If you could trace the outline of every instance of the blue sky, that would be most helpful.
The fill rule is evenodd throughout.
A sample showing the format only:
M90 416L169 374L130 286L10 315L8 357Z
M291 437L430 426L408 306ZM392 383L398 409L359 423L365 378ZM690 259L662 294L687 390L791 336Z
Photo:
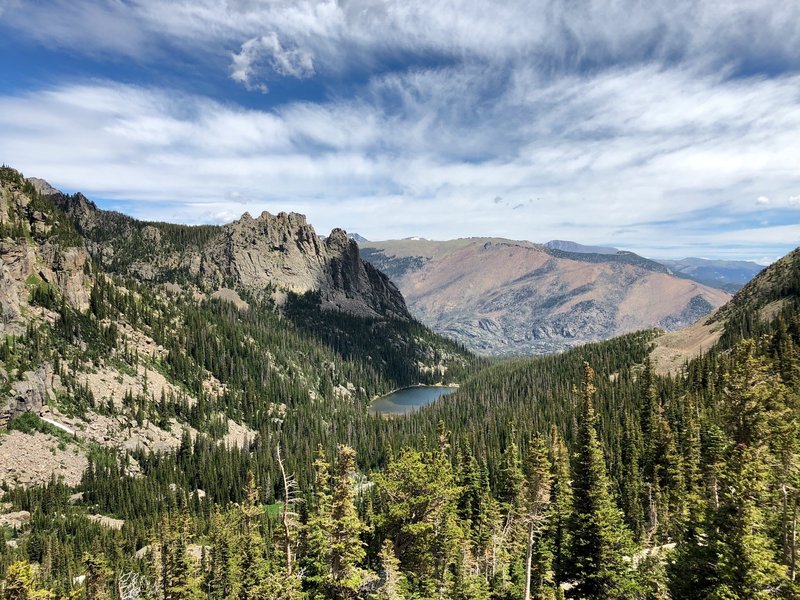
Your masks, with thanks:
M638 0L555 1L355 0L322 1L0 0L0 160L69 192L82 191L103 206L144 218L190 223L231 221L245 212L303 211L321 234L337 225L375 240L417 235L438 239L488 235L544 242L552 238L618 246L656 257L699 256L772 261L800 242L800 2L752 0L645 2Z

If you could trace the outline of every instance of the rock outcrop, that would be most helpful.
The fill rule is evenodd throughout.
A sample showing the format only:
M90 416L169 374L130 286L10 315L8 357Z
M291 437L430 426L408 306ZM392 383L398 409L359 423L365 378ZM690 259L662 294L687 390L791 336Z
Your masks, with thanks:
M86 246L93 257L104 269L151 282L182 284L188 282L210 293L226 288L243 290L256 295L269 292L280 303L289 291L295 293L319 292L322 307L362 316L408 319L409 315L402 295L385 275L360 258L358 244L341 229L335 229L323 240L302 214L282 212L276 215L265 212L255 218L246 212L240 219L223 226L186 226L161 223L145 223L118 213L100 210L82 194L66 196L39 179L38 187L56 202L73 220L86 241Z
M50 234L53 229L62 225L58 219L64 216L46 211L46 206L36 206L29 190L24 190L22 182L4 181L0 183L0 224L5 230L14 232L15 236L0 234L0 333L19 335L25 330L22 315L23 309L28 306L32 288L41 285L51 286L59 291L69 305L80 311L88 309L91 285L87 279L89 256L81 240L77 237L66 241Z
M246 213L242 218L223 227L219 235L210 243L204 259L204 269L209 280L233 281L237 286L254 293L269 288L297 293L320 292L323 307L339 310L363 316L388 316L407 319L408 314L402 296L388 278L360 258L358 246L342 229L335 229L323 240L319 238L304 216L296 213L280 213L276 215L265 212L255 219Z
M26 372L22 380L13 382L5 409L0 409L0 427L4 426L13 418L25 412L40 412L48 401L48 389L52 386L54 377L50 365L42 364L34 371Z

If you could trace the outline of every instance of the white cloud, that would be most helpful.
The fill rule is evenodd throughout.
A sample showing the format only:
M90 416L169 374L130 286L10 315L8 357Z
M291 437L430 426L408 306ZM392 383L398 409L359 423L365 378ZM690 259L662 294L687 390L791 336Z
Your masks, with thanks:
M770 204L770 200L768 197L764 196L759 196L756 201L756 204L762 206L766 206Z
M783 229L736 226L757 210L753 197L789 198L800 186L796 162L796 133L800 128L800 76L738 82L700 76L687 70L627 69L551 81L521 68L508 83L480 66L461 66L373 78L356 98L320 103L292 103L270 111L240 109L201 97L105 82L67 86L0 99L0 160L69 190L81 190L94 197L138 202L128 207L140 216L189 222L214 221L244 212L295 210L306 212L322 232L340 225L376 239L419 234L431 239L487 234L530 239L575 239L587 243L611 243L655 256L667 255L654 241L671 244L688 254L719 254L724 247L737 256L774 254L800 237L797 227Z
M788 203L793 206L800 206L800 195L795 195L788 197Z
M5 21L23 34L47 45L65 47L80 53L112 52L139 60L152 59L178 48L185 52L219 57L267 32L277 32L283 47L302 48L314 56L316 71L336 72L374 63L387 54L402 53L421 56L444 55L457 60L533 64L548 74L613 64L637 65L652 61L665 66L685 61L714 73L738 65L768 61L788 67L800 67L800 31L795 25L800 19L800 3L769 0L728 0L724 2L675 1L667 4L626 0L581 3L546 0L513 0L496 4L487 12L485 0L403 0L306 0L302 2L268 2L201 0L180 3L169 0L6 0Z
M768 266L780 258L779 256L765 256L751 260L751 261L763 266Z
M265 80L268 74L263 71L268 69L278 75L304 79L314 75L313 59L310 53L298 48L284 48L275 32L268 35L254 38L243 43L239 52L232 55L231 72L231 79L240 83L250 90L258 90L265 94L268 90Z

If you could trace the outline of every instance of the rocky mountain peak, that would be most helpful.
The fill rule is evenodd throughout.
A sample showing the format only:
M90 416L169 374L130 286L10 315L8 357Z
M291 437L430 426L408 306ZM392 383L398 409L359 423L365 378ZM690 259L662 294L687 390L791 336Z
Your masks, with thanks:
M337 249L341 251L350 250L354 248L357 254L358 250L357 243L348 236L347 232L339 228L334 228L325 241L327 246L332 249Z
M44 196L49 196L63 193L51 185L46 180L39 178L32 177L27 179L33 186L36 191L40 194Z
M209 292L232 286L256 295L270 293L280 304L289 293L319 292L323 307L363 316L410 318L401 294L385 276L360 259L357 245L342 229L336 229L324 240L318 236L303 214L292 212L271 213L266 211L255 217L246 212L237 220L223 226L188 226L154 222L143 222L115 212L101 210L82 194L64 195L41 179L29 182L49 194L48 198L73 221L91 255L106 270L150 282L190 284Z
M297 293L319 292L324 307L366 316L384 315L408 319L406 306L399 292L384 275L360 259L357 245L343 229L335 228L323 242L303 214L282 212L276 215L265 211L256 219L246 213L238 220L224 227L221 234L211 245L206 260L220 270L224 279L232 279L240 286L250 291L259 291L270 287Z

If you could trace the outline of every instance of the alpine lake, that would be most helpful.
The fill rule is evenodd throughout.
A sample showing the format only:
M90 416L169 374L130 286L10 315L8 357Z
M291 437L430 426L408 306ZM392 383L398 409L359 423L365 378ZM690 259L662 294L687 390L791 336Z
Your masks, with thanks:
M407 414L419 408L432 403L441 397L455 392L459 388L450 386L436 386L420 385L400 389L386 395L379 397L372 402L369 409L371 413L387 416L398 416Z

